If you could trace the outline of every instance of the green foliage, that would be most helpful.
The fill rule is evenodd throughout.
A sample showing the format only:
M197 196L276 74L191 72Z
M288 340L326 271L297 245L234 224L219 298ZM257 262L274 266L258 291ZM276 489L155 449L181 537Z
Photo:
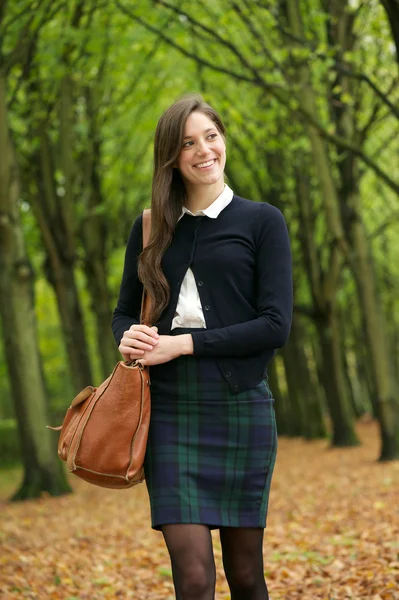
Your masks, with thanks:
M43 174L38 175L43 128L48 139L51 151L55 197L63 208L68 184L73 190L68 208L76 242L73 257L84 314L95 382L102 378L95 338L95 319L83 267L88 256L82 233L86 224L100 219L111 308L115 304L122 270L124 248L131 224L141 209L150 204L154 129L161 112L174 100L187 92L198 91L219 110L227 127L228 179L236 193L254 200L272 202L284 211L292 240L297 304L312 311L313 295L303 256L303 226L297 195L298 172L305 178L311 202L312 236L317 252L317 263L328 271L333 241L307 126L298 96L303 85L311 85L315 95L317 114L312 115L325 138L338 134L339 125L350 119L354 126L344 141L353 146L357 157L363 153L369 162L356 158L354 177L362 198L362 218L372 242L373 260L387 315L397 337L399 318L399 250L397 221L398 195L387 185L378 169L398 183L399 121L389 104L398 106L397 70L389 24L380 2L348 3L347 14L354 18L353 45L343 38L340 45L331 42L328 28L337 25L335 16L326 12L317 0L311 0L303 12L304 39L291 36L282 3L273 0L267 3L219 0L204 3L170 0L173 11L162 3L145 0L139 3L120 2L126 11L112 3L97 8L95 3L84 3L78 20L79 2L43 2L33 15L26 0L8 3L4 24L2 54L6 55L14 49L24 27L36 42L28 65L17 62L8 75L10 123L22 176L21 211L28 252L36 274L35 297L39 341L51 411L63 411L73 394L54 291L47 281L45 248L37 217L31 207L34 194L42 195ZM351 348L363 326L352 271L346 268L339 282L337 301L351 327L346 327L346 343ZM72 180L66 181L62 158L61 90L64 83L70 84ZM329 166L345 215L347 210L341 164L349 149L330 140L327 147ZM4 349L0 347L0 416L12 417L9 386L6 376ZM99 179L101 199L93 202L93 164ZM347 78L340 77L339 64L349 70ZM298 76L309 66L309 82ZM314 338L313 328L307 325L308 338Z

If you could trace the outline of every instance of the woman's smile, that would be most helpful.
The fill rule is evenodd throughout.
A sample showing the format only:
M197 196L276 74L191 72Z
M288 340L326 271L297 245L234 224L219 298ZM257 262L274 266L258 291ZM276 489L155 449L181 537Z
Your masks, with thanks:
M212 159L205 162L199 163L194 165L195 168L204 169L208 169L212 167L215 164L216 160L217 159Z

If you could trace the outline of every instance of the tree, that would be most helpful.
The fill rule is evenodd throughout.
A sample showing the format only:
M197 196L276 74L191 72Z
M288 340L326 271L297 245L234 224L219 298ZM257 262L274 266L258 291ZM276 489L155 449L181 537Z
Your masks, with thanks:
M0 79L0 151L2 158L0 165L0 310L10 382L20 434L24 467L24 480L12 499L18 500L40 496L44 490L54 495L66 494L70 489L55 451L50 434L46 429L47 417L47 404L36 334L32 270L26 254L19 213L21 196L20 191L20 182L14 148L9 128L7 100L7 78L13 66L20 64L25 65L34 50L35 39L47 16L52 14L55 9L53 2L51 9L47 2L39 2L40 10L35 17L31 16L12 50L1 56ZM6 30L14 15L10 14L8 22L4 10L0 15L0 29Z

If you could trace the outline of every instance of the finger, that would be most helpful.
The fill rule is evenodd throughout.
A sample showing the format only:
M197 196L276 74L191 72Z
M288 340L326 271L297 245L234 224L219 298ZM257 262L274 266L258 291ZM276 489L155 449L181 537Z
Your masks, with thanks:
M122 339L121 344L130 348L139 349L149 351L153 349L156 344L156 342L153 343L149 342L145 342L132 338L128 338L126 339Z
M130 330L126 332L125 333L122 339L129 340L137 340L142 342L148 344L156 345L158 342L159 336L156 338L152 336L150 336L143 332L135 330Z
M148 335L157 339L159 336L157 332L157 328L153 328L143 324L135 324L130 327L129 331L140 332L142 332Z
M119 347L119 350L122 355L126 354L127 355L135 355L135 357L142 356L146 350L133 348L127 345L122 345L122 343Z

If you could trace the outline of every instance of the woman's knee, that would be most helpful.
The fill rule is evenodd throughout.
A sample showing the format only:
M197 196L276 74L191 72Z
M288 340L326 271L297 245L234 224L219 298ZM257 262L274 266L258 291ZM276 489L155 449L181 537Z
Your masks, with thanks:
M180 592L183 598L190 598L188 599L204 598L207 592L212 594L215 586L215 570L200 563L197 563L189 566L179 573L179 578L178 576ZM211 594L209 597L213 597Z
M246 591L250 592L258 588L265 581L263 571L258 568L254 568L254 565L247 565L243 564L235 567L234 569L228 569L226 572L226 577L230 587L238 591L242 592Z

